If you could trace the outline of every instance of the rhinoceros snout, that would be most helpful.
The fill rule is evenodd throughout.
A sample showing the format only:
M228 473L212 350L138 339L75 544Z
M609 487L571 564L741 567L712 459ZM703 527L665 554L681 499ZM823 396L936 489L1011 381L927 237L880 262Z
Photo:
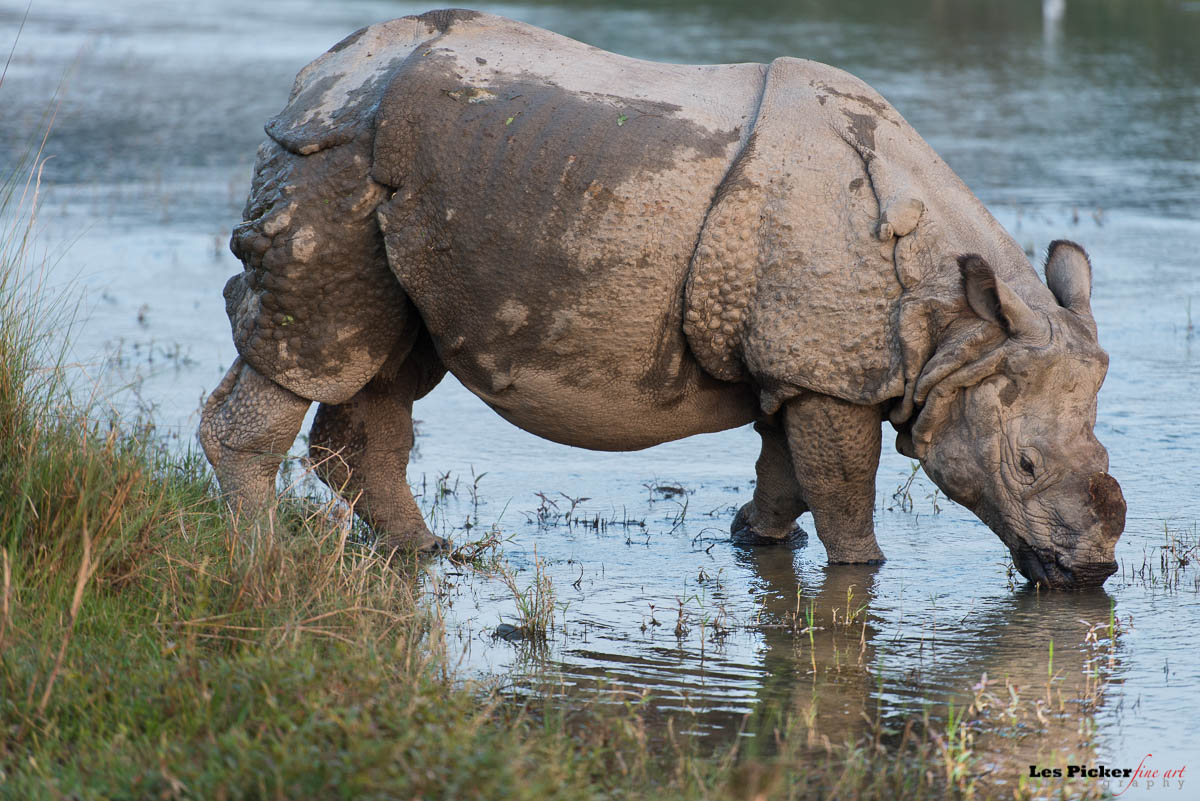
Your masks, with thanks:
M1016 567L1023 576L1031 582L1050 589L1085 589L1101 586L1107 578L1117 571L1119 565L1114 561L1079 562L1068 566L1051 553L1039 553L1035 548L1022 548L1014 555Z

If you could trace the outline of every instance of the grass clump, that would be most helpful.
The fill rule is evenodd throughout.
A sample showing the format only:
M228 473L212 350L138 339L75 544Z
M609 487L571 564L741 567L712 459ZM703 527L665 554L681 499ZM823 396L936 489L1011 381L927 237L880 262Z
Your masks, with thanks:
M511 571L502 567L500 571L501 577L514 599L518 621L518 628L523 638L539 641L545 641L554 622L555 594L551 580L545 571L543 563L538 559L535 550L534 557L534 574L532 583L524 589L520 587Z

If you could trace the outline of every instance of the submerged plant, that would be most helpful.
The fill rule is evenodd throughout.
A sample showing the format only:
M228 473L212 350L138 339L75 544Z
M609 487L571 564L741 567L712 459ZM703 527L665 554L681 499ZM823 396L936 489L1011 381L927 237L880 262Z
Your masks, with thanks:
M519 629L523 638L538 641L545 641L554 623L555 595L552 582L546 571L544 562L538 558L535 548L534 555L534 574L532 583L524 588L519 586L512 571L503 568L499 571L501 578L509 590L515 602Z

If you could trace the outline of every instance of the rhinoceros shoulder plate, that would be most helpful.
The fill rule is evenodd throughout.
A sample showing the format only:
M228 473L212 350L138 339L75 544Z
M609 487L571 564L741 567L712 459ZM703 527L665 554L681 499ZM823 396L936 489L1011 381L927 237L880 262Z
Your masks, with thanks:
M779 59L771 64L752 137L725 181L709 213L690 270L684 331L696 355L709 372L728 381L752 377L762 390L762 407L771 412L790 395L806 389L861 403L874 403L901 392L899 360L892 334L892 320L902 289L891 261L891 243L877 240L881 210L869 166L876 128L906 125L886 101L851 76L825 65L794 59Z

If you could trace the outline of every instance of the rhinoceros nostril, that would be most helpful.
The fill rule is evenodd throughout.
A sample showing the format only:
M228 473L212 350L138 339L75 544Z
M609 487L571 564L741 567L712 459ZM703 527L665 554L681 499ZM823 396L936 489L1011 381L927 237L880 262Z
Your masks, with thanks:
M1119 483L1108 473L1094 473L1089 480L1089 502L1094 512L1101 521L1111 526L1116 527L1119 533L1124 528L1126 505Z

